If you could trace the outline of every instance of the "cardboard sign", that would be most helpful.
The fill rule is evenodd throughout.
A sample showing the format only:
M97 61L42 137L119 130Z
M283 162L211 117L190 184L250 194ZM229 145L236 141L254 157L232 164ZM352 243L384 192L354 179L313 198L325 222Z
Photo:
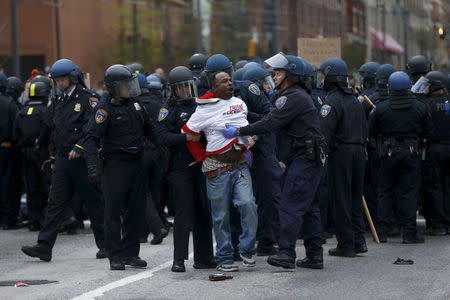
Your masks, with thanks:
M310 63L318 67L325 60L329 58L341 58L341 38L298 38L298 55L306 60Z

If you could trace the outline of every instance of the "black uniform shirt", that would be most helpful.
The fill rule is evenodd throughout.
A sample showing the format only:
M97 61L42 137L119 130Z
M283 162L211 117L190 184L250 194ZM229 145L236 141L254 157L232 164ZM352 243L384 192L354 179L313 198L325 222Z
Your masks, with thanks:
M0 94L0 142L12 142L13 138L13 124L17 114L18 110L16 105L10 97Z
M22 109L20 110L14 123L14 142L21 146L26 146L31 147L35 146L36 139L39 139L40 132L48 115L48 110L47 106L46 99L33 99L26 102Z
M430 109L432 122L433 122L433 129L432 134L431 143L450 143L450 96L447 94L437 94L427 97L425 100L428 105Z
M338 88L332 90L328 93L320 112L322 130L330 151L341 144L357 144L362 145L366 142L368 135L368 126L364 110L361 104L353 94L347 93Z

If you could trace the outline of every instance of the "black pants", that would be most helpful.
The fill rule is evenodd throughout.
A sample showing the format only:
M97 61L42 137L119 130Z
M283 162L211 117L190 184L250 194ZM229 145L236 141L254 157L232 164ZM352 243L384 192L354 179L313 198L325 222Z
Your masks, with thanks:
M423 174L424 176L422 189L424 198L423 207L424 215L427 222L427 226L435 228L442 228L450 226L450 145L442 144L432 144L429 149L426 161L425 160Z
M102 176L102 188L105 201L105 248L110 256L110 260L119 260L130 257L138 257L140 249L139 239L144 223L145 208L146 204L145 199L146 182L147 174L142 159L130 159L126 160L114 159L106 159Z
M161 198L161 189L162 175L163 175L159 160L161 156L161 152L157 150L153 151L145 151L143 159L145 167L147 171L146 206L144 220L144 226L142 232L142 237L146 239L150 232L153 234L158 234L163 227L162 219L157 208L160 202Z
M2 212L1 218L5 225L11 225L16 224L20 205L21 188L20 161L20 154L16 149L0 147L0 212Z
M385 156L381 158L378 188L378 195L379 203L378 207L379 223L379 230L380 234L386 234L391 218L393 207L395 204L397 213L397 219L403 230L403 237L411 237L415 236L417 232L416 225L416 214L418 203L418 191L420 183L420 163L419 156L410 152L409 149L394 153L390 156Z
M366 159L365 150L363 146L357 145L341 145L335 151L330 154L328 167L329 193L333 199L335 212L334 219L334 223L338 244L338 248L351 251L359 245L365 243L364 235L364 223L362 215L362 199L364 180L364 174Z
M193 166L188 168L173 170L169 173L169 178L174 197L175 203L174 234L174 260L181 260L188 259L188 251L190 230L192 229L193 233L194 257L194 261L208 263L213 261L212 234L212 223L209 203L206 196L206 180L204 176L201 172L199 166Z
M41 171L43 163L48 155L46 151L30 148L23 148L23 167L25 179L29 224L37 225L39 226L43 220L43 211L48 199L48 189L43 172Z
M322 228L322 232L329 230L333 227L333 203L328 190L328 184L327 165L325 165L323 175L319 184L319 187L317 192L317 196L319 200L320 206L321 224Z
M38 236L38 242L46 244L52 248L55 243L58 231L62 223L67 217L67 209L72 207L72 201L75 190L78 192L79 196L84 199L91 223L91 227L93 231L96 244L99 249L104 247L103 206L99 189L91 184L88 179L85 160L81 158L70 160L65 157L57 156L53 170L50 191L50 195L44 225Z
M380 161L379 153L377 149L369 148L368 151L368 159L366 163L365 177L364 184L364 194L372 219L375 224L378 224L378 213L377 209L378 203L377 194L378 176Z
M278 207L281 195L281 181L282 177L281 170L277 159L275 155L265 156L255 151L254 156L254 162L252 167L250 170L253 182L254 192L258 208L258 227L257 234L258 246L257 251L264 251L271 250L278 237L279 230Z

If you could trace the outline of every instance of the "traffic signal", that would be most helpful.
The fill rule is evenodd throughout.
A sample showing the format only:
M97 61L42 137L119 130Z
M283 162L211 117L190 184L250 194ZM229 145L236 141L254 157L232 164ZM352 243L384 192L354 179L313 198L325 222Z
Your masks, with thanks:
M446 31L443 27L439 27L438 30L438 34L440 39L445 39Z

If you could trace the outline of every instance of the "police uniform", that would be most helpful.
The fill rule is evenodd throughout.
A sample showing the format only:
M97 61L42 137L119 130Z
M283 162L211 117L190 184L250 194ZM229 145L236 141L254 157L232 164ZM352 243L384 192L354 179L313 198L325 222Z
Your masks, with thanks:
M47 99L34 98L26 103L19 113L14 124L14 140L21 147L23 155L23 163L27 198L28 218L29 218L28 225L31 230L39 230L43 216L43 210L46 205L48 197L48 188L42 170L45 162L49 157L48 150L44 147L36 147L36 141L40 135L40 131L43 126L48 114L47 103Z
M363 189L365 163L366 157L364 145L367 138L367 123L363 108L350 91L336 87L329 91L320 112L323 132L329 148L328 172L329 192L334 201L334 224L338 244L335 250L346 256L354 256L355 253L367 252L364 234L361 204Z
M101 148L101 156L103 161L102 178L102 189L105 202L105 246L111 263L124 262L134 259L138 259L140 247L139 240L144 222L146 179L147 175L142 158L146 138L151 142L155 141L153 125L143 105L135 99L129 98L119 102L115 98L100 104L97 108L95 115L91 121L88 139L90 150L88 165L90 176L95 177L96 173L96 149L99 144Z
M412 242L421 242L417 239L416 218L416 213L418 202L418 190L420 182L420 157L419 148L422 138L428 137L431 131L431 121L427 105L416 98L408 90L391 91L389 100L379 103L369 116L370 136L381 138L381 160L378 187L378 210L380 222L378 230L381 241L386 241L387 228L390 220L390 214L395 204L398 212L398 221L403 231L403 241L407 243Z
M211 216L208 200L206 196L206 183L205 178L202 173L200 164L193 164L194 160L186 146L186 136L180 133L181 129L189 119L196 109L197 105L193 99L189 100L179 100L171 99L168 104L163 105L159 113L157 128L157 134L162 144L169 147L170 155L170 164L168 176L170 187L172 190L175 203L174 234L173 233L174 247L174 264L181 264L188 258L189 238L191 228L193 233L194 261L194 267L202 265L211 265L214 260L213 256L212 235L211 231L212 227Z
M11 229L16 228L17 217L19 208L16 200L15 193L16 192L14 182L16 180L15 176L16 166L16 158L14 146L12 145L13 137L13 125L18 109L14 101L0 92L0 163L0 215L1 213L0 221L3 221L3 229Z
M160 207L162 178L167 167L165 149L161 147L157 147L153 142L147 140L144 150L143 159L147 171L148 187L146 190L146 195L145 224L141 236L143 240L146 240L149 232L156 236L160 235L164 225L158 209ZM163 101L162 94L151 92L147 89L141 89L142 93L136 98L145 108L153 122L156 122L161 105Z
M279 231L278 219L278 215L275 213L280 199L281 189L281 171L275 151L276 138L274 133L259 136L256 144L252 147L253 159L254 159L252 167L250 168L258 210L258 225L257 238L258 242L257 251L258 255L266 255L271 253ZM233 81L234 89L234 94L245 102L249 111L248 118L250 123L254 122L270 112L272 107L264 92L261 91L257 84L247 80L241 81ZM240 224L239 219L234 217L235 221L231 224ZM238 235L234 234L234 241L237 246Z
M424 180L423 191L425 200L424 203L424 216L427 222L428 229L436 231L440 230L444 232L450 228L450 129L450 111L449 96L447 92L444 94L435 94L427 97L426 102L430 109L433 126L432 135L424 167Z
M45 145L51 135L54 163L50 193L46 216L43 227L39 234L38 243L42 243L52 248L56 240L58 229L66 217L66 210L71 207L72 200L75 193L84 200L98 249L103 249L104 236L103 215L103 206L100 193L97 187L89 182L85 156L85 152L88 122L93 117L94 109L99 101L96 95L77 83L70 95L64 94L56 98L53 102L49 102L49 114L46 124L40 134L39 143ZM68 155L72 150L82 155L78 158L69 160Z
M316 109L311 98L302 88L294 85L282 91L275 103L276 109L264 116L262 120L239 129L239 135L244 136L256 135L279 131L283 138L279 139L278 148L279 160L283 162L287 167L284 174L279 209L280 232L278 242L280 253L286 255L293 260L296 256L295 245L300 229L304 227L304 242L307 257L322 260L322 249L319 204L317 193L319 183L323 173L323 167L319 161L319 148L323 142L323 138L320 132L320 125ZM298 195L302 195L299 199Z

